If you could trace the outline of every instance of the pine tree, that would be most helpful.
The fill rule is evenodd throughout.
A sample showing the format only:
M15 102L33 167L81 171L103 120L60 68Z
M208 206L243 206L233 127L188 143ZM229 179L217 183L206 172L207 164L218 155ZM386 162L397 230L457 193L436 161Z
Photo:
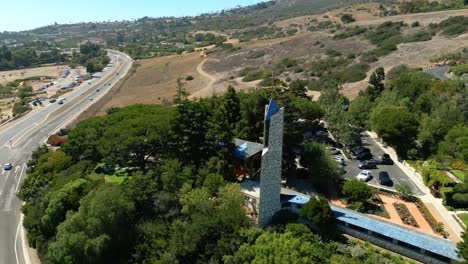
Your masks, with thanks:
M370 77L369 84L368 89L367 87L367 92L372 102L375 101L376 98L380 96L380 95L384 89L384 85L383 81L385 80L385 73L383 68L379 67L374 71Z

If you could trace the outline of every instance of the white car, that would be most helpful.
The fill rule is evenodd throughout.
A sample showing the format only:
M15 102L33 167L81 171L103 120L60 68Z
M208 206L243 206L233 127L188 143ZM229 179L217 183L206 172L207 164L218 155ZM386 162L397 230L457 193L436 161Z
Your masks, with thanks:
M346 165L345 159L341 157L337 156L333 158L335 159L334 160L339 164L343 166Z
M332 154L333 155L337 155L341 154L341 150L337 148L333 147L327 147L327 148Z
M372 176L371 172L367 170L364 170L360 172L356 177L358 180L366 182L370 180L372 177Z

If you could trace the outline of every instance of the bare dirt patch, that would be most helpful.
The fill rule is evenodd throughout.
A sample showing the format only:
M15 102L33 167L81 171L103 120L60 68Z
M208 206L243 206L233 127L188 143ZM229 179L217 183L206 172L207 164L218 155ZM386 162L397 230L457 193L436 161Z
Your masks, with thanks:
M193 76L194 80L185 82L185 88L189 94L193 94L207 86L211 80L197 71L197 66L205 60L199 53L190 53L188 54L178 55L142 60L135 63L142 65L137 68L136 72L129 77L117 91L110 91L110 98L96 110L98 115L104 114L107 109L111 107L122 107L134 104L159 104L166 100L170 102L175 98L177 91L176 81L178 77L185 79L189 75Z
M34 68L17 70L7 71L0 71L0 84L5 84L9 82L14 81L18 79L22 79L39 76L49 76L53 78L57 78L61 76L64 68L69 66L59 65L57 66L50 66Z

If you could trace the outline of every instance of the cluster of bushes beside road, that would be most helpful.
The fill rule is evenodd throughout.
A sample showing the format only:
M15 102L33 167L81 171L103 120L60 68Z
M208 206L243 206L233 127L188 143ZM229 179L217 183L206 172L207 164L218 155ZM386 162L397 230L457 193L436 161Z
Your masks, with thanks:
M29 67L42 64L53 63L63 63L67 61L67 56L57 49L54 48L49 50L49 51L38 53L35 48L24 47L20 48L9 48L3 45L0 49L0 71L13 70L15 69Z
M94 43L89 42L80 46L80 53L73 53L72 63L77 64L84 65L89 73L93 73L97 72L102 71L105 66L110 63L110 59L107 55L107 51L103 50L99 45Z

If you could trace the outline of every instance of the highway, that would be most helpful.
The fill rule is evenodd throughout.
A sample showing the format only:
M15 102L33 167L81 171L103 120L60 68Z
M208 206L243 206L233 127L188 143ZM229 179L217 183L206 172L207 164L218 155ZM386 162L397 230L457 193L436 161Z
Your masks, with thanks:
M72 121L113 87L119 80L125 76L132 66L132 59L125 54L115 51L108 51L112 66L108 67L104 72L100 73L100 77L84 82L72 91L62 96L64 104L44 102L44 106L15 121L0 128L0 163L2 167L0 171L0 264L26 264L31 263L25 247L26 243L22 238L23 229L21 228L22 218L20 210L22 203L16 196L20 185L26 174L26 164L30 157L32 151L45 142L48 137ZM13 169L5 172L2 165L6 163L13 163Z

